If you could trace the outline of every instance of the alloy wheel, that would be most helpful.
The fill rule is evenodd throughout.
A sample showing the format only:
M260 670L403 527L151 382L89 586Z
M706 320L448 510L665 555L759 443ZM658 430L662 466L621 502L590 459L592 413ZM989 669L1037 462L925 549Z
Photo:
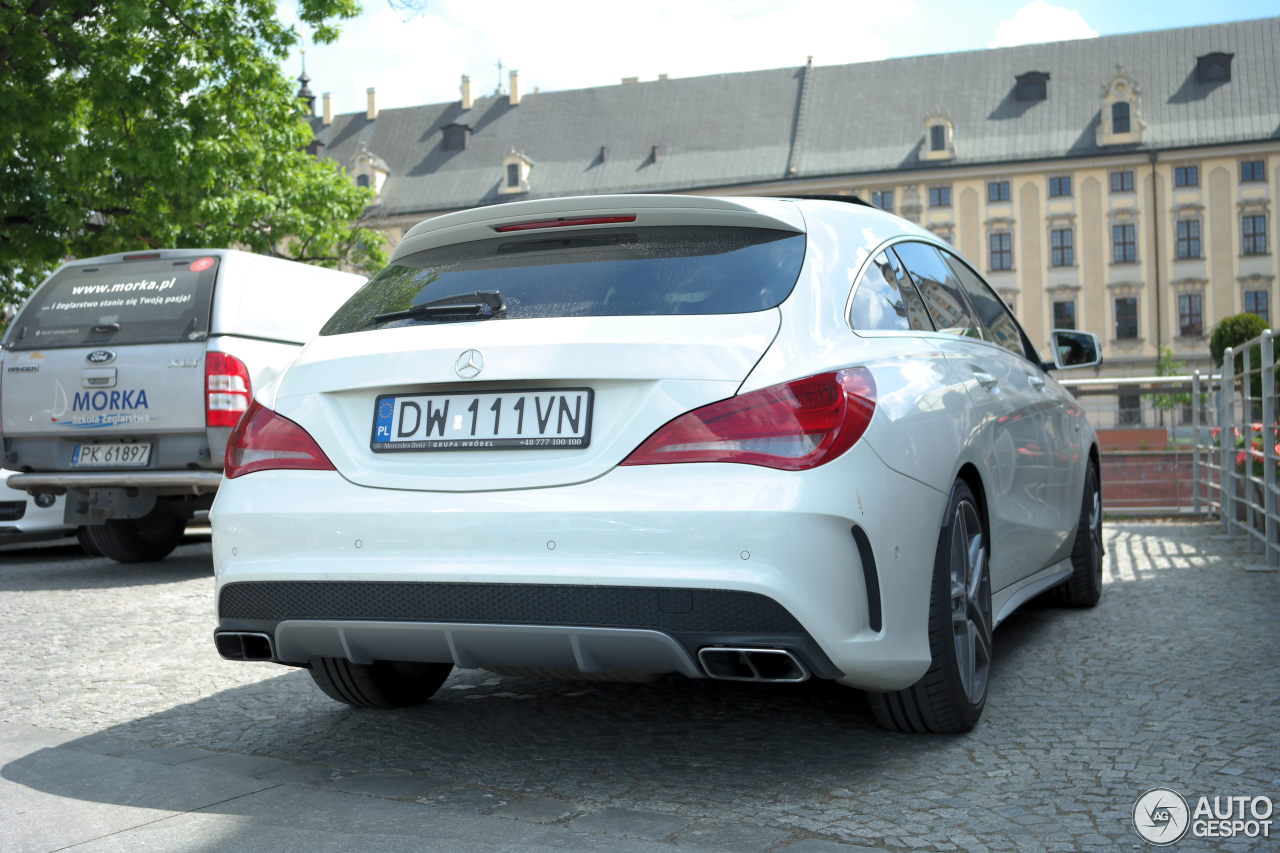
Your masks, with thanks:
M962 687L969 702L975 705L982 702L986 694L991 658L992 641L990 587L987 561L988 555L985 538L976 508L971 501L963 500L956 508L951 527L950 557L951 609L956 664Z

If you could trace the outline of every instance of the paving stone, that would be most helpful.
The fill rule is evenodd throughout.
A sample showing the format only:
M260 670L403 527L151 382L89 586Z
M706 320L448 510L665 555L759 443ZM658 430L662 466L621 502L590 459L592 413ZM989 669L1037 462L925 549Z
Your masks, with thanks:
M764 827L748 823L719 820L700 820L681 831L671 840L681 848L707 848L745 853L762 853L775 847L790 838L792 834L787 830Z
M582 809L563 801L540 798L521 798L498 807L489 813L495 816L540 823L553 823L581 813Z
M568 826L575 831L625 836L655 841L662 840L685 828L689 822L677 816L612 807L574 819Z

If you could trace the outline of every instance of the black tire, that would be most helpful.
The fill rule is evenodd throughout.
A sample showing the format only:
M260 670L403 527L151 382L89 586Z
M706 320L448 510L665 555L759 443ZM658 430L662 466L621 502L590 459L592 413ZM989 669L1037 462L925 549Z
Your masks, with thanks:
M452 663L416 663L389 661L376 661L371 664L355 664L340 658L319 658L312 661L309 672L317 686L332 699L355 707L384 709L409 707L421 704L433 696L451 673Z
M154 510L147 515L136 519L120 519L110 520L100 525L90 525L80 528L85 539L102 555L121 563L133 563L157 561L169 555L181 541L186 527L186 518L160 510Z
M81 548L88 554L92 556L101 556L101 553L88 535L89 527L81 526L76 529L76 538Z
M952 489L939 536L930 595L929 626L931 664L925 675L913 686L898 691L868 694L873 715L880 727L899 732L960 733L972 729L980 717L986 702L992 656L992 624L988 538L974 494L964 482L957 481ZM956 575L964 578L962 590L955 587Z
M1102 589L1102 559L1104 551L1102 539L1102 503L1096 468L1092 460L1087 466L1079 521L1071 555L1073 570L1069 578L1051 591L1053 601L1061 605L1083 608L1093 607L1098 603Z

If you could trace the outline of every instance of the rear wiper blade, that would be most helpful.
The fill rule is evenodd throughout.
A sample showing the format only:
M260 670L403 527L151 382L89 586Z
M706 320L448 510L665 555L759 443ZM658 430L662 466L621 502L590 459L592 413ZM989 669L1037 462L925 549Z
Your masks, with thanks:
M475 315L482 320L506 316L507 307L500 291L479 291L471 294L457 294L413 306L407 309L375 315L372 322L387 322L401 319L453 315Z

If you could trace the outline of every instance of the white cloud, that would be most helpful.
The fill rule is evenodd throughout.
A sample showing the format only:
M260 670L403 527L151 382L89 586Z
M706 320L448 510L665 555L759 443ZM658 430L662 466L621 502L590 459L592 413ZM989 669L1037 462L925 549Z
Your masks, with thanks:
M490 94L499 83L496 62L503 61L503 89L508 69L518 69L524 93L617 84L624 76L653 81L660 74L682 77L802 65L810 54L820 66L886 58L889 54L882 33L918 15L920 0L878 4L820 0L648 0L643 4L596 0L559 0L539 4L515 3L508 0L430 0L424 13L405 21L381 0L369 0L364 16L344 24L337 44L309 47L306 61L314 92L334 91L337 112L363 110L366 87L375 87L381 109L456 100L461 74L469 74L475 95ZM285 67L290 76L298 74L296 54Z
M1033 0L1013 13L1012 17L999 23L991 40L987 46L991 48L1096 37L1099 33L1090 27L1078 10L1052 5L1044 0Z

